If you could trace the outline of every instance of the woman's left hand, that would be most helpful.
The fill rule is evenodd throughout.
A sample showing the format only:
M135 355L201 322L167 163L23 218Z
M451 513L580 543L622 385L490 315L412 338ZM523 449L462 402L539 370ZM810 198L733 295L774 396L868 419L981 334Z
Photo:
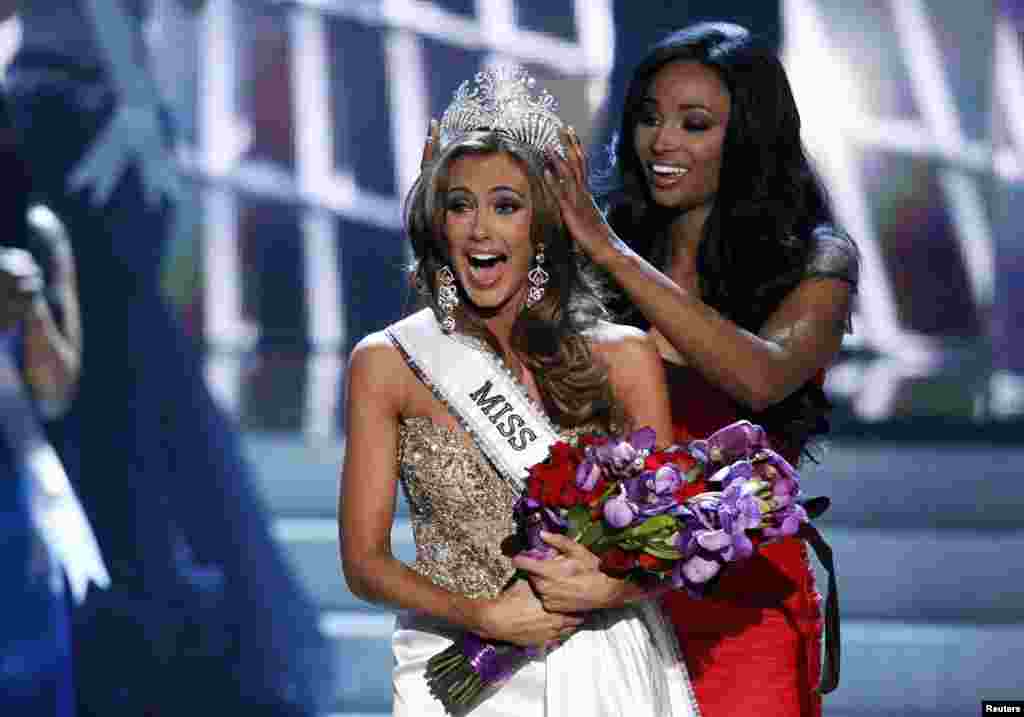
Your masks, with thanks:
M553 151L548 151L545 178L559 204L563 220L573 240L595 261L600 264L604 254L613 249L618 240L596 203L587 183L588 172L585 152L573 128L562 128L560 136L567 155L564 159Z
M622 603L623 581L618 581L601 572L599 558L585 547L563 535L542 533L544 542L559 551L559 556L544 560L538 560L519 555L513 559L514 567L530 574L530 582L546 610L552 612L573 613L617 606Z

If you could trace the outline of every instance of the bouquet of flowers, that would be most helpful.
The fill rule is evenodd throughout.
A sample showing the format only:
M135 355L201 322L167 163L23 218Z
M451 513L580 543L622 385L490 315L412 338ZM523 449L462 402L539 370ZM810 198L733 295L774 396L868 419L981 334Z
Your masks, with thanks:
M565 534L599 556L603 572L649 585L666 584L699 597L706 593L726 565L750 558L759 543L795 534L809 518L802 504L798 473L784 458L770 449L763 428L741 420L690 444L655 451L655 432L647 427L624 437L584 435L575 446L562 442L554 443L547 460L530 468L526 490L514 507L519 543L526 555L542 560L557 553L540 539L541 531ZM540 650L484 640L468 632L461 639L429 660L426 675L431 691L453 715L472 707L482 691L500 683Z

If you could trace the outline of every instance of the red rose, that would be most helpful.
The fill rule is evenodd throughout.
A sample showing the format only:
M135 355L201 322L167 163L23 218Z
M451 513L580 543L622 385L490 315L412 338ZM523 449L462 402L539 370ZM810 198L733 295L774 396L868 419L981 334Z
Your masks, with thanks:
M574 478L573 480L562 484L559 498L558 505L562 507L568 508L585 503L584 493L577 488Z
M656 572L661 572L671 565L670 563L647 553L640 553L637 559L637 563L644 569Z
M580 455L578 449L561 440L552 445L548 462L554 465L563 467L570 464L574 471L582 459Z
M662 451L657 451L652 453L645 458L645 462L644 469L650 471L656 471L664 465L675 462L673 458L673 454Z
M708 486L702 477L692 482L682 484L675 492L673 496L677 504L681 504L690 498L707 491Z
M541 497L543 484L539 476L531 469L531 471L527 481L527 493L530 498L534 500L540 501Z
M626 574L636 566L636 559L634 555L623 550L617 547L612 547L600 555L600 566L601 570L609 574L616 575Z
M699 461L687 452L682 451L669 454L672 458L671 462L675 464L682 473L687 473L695 467L699 465Z
M654 471L663 466L669 464L673 464L683 473L687 473L693 468L698 465L698 461L689 453L685 451L656 451L648 455L645 461L645 469Z
M578 444L581 449L584 449L591 446L597 446L604 445L609 442L609 437L607 436L595 434L585 434L579 438Z
M599 478L592 490L588 491L581 491L581 502L588 505L595 505L598 500L603 496L608 487L608 482L603 478Z
M581 495L575 484L576 469L581 461L580 450L564 442L556 442L551 448L551 452L548 459L531 467L527 488L530 497L549 507L569 507L581 503Z

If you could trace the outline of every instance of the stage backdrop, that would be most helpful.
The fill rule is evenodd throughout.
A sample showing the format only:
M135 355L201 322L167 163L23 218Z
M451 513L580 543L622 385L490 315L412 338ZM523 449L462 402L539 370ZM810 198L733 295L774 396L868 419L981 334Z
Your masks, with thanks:
M927 438L1018 438L1024 415L1024 240L1017 228L1024 219L1024 63L1021 50L1024 21L1020 0L847 2L840 0L629 2L622 0L321 0L210 0L197 20L185 15L173 0L157 0L149 32L166 97L179 120L182 164L193 182L166 265L167 291L208 353L208 376L218 396L247 428L336 437L344 431L341 410L345 357L357 338L398 318L411 304L404 271L410 257L400 231L401 203L416 174L429 118L441 114L458 82L490 62L524 62L562 99L564 116L589 139L597 157L613 126L628 70L659 35L692 21L714 17L741 20L783 52L805 122L805 135L844 224L862 248L863 270L854 331L826 385L837 407L836 433ZM18 43L15 20L0 29L0 42L8 53Z

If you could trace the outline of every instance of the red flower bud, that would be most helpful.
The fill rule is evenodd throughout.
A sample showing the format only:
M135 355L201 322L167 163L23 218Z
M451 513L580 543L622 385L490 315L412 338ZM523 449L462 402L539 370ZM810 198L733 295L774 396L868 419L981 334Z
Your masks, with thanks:
M670 567L670 563L647 553L640 553L636 560L638 564L645 569L656 572L661 572Z
M634 555L623 550L617 547L612 547L600 555L600 567L603 571L613 575L621 575L627 573L636 566L636 559Z

